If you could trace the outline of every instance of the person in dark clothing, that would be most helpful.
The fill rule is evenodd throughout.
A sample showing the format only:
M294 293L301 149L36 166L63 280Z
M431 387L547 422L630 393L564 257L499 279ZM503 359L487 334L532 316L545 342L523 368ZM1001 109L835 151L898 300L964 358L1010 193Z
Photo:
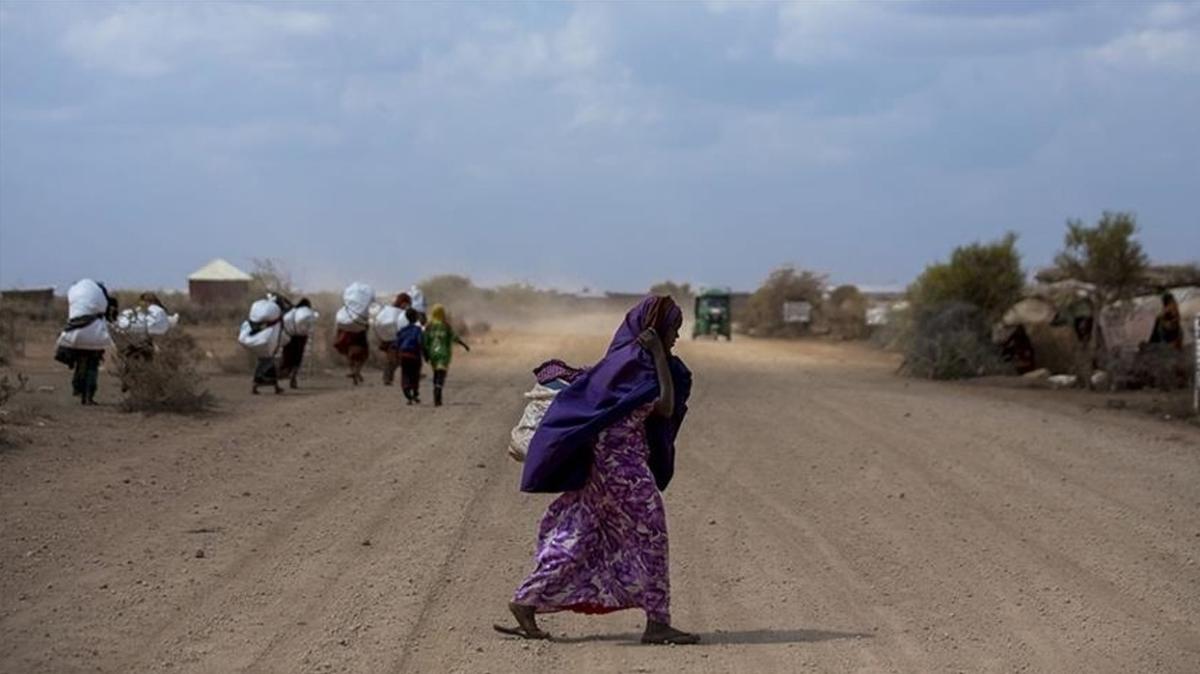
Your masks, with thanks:
M1183 333L1181 312L1172 293L1168 292L1163 294L1161 299L1163 308L1156 318L1149 341L1152 344L1165 344L1181 352L1183 348Z
M425 354L423 330L419 322L420 316L418 312L410 307L406 310L405 314L408 324L398 331L394 345L394 351L398 356L403 393L409 405L421 404L419 391L422 363Z
M290 388L298 389L298 377L309 338L309 331L311 327L308 321L297 321L293 313L290 325L288 320L290 309L285 311L284 325L291 338L281 350L281 357L278 369L279 378L288 379ZM306 309L311 316L311 301L305 297L297 302L295 309Z

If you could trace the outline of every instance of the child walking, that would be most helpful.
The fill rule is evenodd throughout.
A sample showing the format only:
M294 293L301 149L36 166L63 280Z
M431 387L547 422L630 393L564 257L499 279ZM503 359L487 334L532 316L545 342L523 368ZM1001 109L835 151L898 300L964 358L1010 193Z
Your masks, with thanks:
M420 404L419 389L423 359L425 354L423 335L423 330L419 323L419 313L411 307L406 309L405 316L408 323L397 332L395 342L395 351L398 355L402 389L408 405Z
M425 357L434 371L434 407L443 405L443 391L449 366L451 362L453 345L457 343L469 352L470 348L455 332L446 319L446 311L444 305L436 304L431 309L429 322L425 329L424 338Z

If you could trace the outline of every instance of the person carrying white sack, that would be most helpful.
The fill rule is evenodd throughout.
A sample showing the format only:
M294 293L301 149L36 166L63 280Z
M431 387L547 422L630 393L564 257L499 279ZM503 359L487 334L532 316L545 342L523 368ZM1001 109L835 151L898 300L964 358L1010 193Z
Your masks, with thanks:
M72 382L73 394L80 397L82 405L96 405L95 397L98 387L99 367L106 349L113 344L109 330L109 322L117 318L117 301L110 297L102 284L90 279L83 279L72 285L68 292L68 323L58 337L55 359L74 369Z
M278 384L278 374L275 357L289 340L289 336L283 328L283 312L280 304L273 296L254 302L250 310L248 320L242 324L238 340L241 345L249 350L257 359L253 382L252 394L259 395L259 385L273 385L276 394L282 394L285 390Z
M144 292L139 297L138 306L120 312L116 322L116 329L127 338L121 350L121 356L125 358L136 358L144 360L152 360L155 351L154 338L165 336L179 321L179 314L170 314L154 292Z
M319 314L313 310L309 298L300 298L295 307L284 312L282 320L283 329L290 339L282 348L278 374L280 379L290 379L289 387L293 389L298 389L298 376L309 338L314 331Z
M344 305L336 313L337 335L334 346L337 351L347 358L350 369L348 376L356 387L363 381L361 371L369 357L369 343L367 331L370 325L370 310L375 301L375 292L370 286L356 281L346 288L343 294Z
M396 344L397 334L409 323L406 316L406 311L413 305L409 293L399 293L391 305L381 308L372 318L372 329L378 342L379 350L384 353L385 363L383 370L383 384L391 387L394 383L396 369L400 368L400 356Z

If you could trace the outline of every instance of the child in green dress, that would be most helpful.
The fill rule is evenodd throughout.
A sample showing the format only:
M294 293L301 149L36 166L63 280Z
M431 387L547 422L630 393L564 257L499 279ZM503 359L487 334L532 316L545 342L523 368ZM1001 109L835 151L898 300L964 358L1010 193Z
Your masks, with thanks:
M430 319L424 333L424 353L426 361L429 362L434 372L434 406L441 406L443 402L443 392L448 368L451 362L453 345L457 343L469 352L470 348L455 332L446 319L446 311L443 305L435 304L430 311Z

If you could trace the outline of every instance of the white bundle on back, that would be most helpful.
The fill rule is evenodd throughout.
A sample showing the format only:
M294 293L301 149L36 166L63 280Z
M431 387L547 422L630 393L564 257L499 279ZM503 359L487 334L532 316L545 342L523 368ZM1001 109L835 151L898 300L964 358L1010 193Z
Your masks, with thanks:
M281 316L282 312L279 306L276 302L269 299L261 299L254 302L251 307L249 313L249 321L257 323L270 323L278 320Z
M290 335L299 336L306 336L311 335L315 327L319 314L308 307L296 307L287 312L283 317L284 330Z
M272 357L290 340L290 336L285 333L281 323L276 323L252 333L251 321L245 321L241 326L238 339L239 343L258 358L267 358Z
M72 285L68 291L69 314L67 318L72 319L92 315L104 315L107 310L107 297L97 282L90 279L83 279Z
M421 313L426 313L426 301L424 297L423 292L419 287L412 285L409 292L412 303L412 308Z
M404 309L392 306L382 307L372 320L372 329L377 339L381 342L389 342L394 340L398 331L408 324Z
M348 286L343 293L344 306L337 311L336 319L339 329L351 332L361 332L367 329L370 321L370 308L375 300L375 292L369 285L359 282L355 282Z
M179 319L178 314L168 315L165 309L157 305L152 305L144 309L126 309L121 312L116 323L118 330L132 337L147 337L162 336L168 333L177 323Z
M523 462L528 451L531 440L551 404L559 391L566 387L566 383L561 380L555 380L546 385L538 383L529 391L523 395L528 402L518 423L512 430L507 451L510 457L519 462Z
M101 316L86 326L72 330L66 330L61 333L57 341L57 346L87 350L103 350L112 344L108 323L103 317L107 310L107 298L104 292L96 282L90 279L84 279L74 284L68 291L69 318L74 319L89 316Z
M150 305L144 312L146 327L148 334L152 336L161 336L167 334L178 322L179 318L179 314L168 315L166 310L162 307L157 305Z

